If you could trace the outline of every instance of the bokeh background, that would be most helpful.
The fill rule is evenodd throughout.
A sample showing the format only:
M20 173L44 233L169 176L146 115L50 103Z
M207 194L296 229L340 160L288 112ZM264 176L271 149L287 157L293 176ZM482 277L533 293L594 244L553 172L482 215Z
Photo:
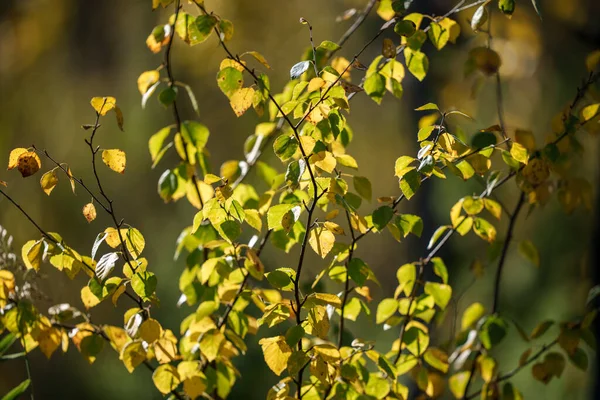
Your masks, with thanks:
M143 111L135 82L140 72L158 67L163 56L150 53L144 43L154 25L165 22L172 10L151 12L151 0L1 0L0 5L0 165L6 165L10 148L35 145L71 167L75 174L90 182L89 157L80 125L93 122L94 115L88 100L94 96L115 96L125 116L125 133L120 132L112 118L107 118L97 137L101 146L126 150L128 157L127 173L121 176L101 168L102 177L115 204L117 215L145 233L150 268L159 276L158 293L162 303L152 314L177 333L180 319L191 310L176 308L181 262L173 262L175 241L181 230L190 224L195 211L185 202L164 205L155 191L159 175L175 159L167 159L153 171L146 145L150 135L172 122L171 112L163 108L154 96ZM543 22L537 17L529 1L521 0L511 21L495 13L493 47L501 54L506 116L508 129L531 128L540 144L550 129L550 119L568 103L585 72L584 56L600 44L600 3L596 0L542 0ZM401 101L388 95L379 107L362 93L355 97L348 118L356 137L349 149L373 184L374 197L399 194L393 167L396 157L416 152L417 106L432 101L444 108L457 108L475 117L477 124L463 126L468 134L496 122L494 81L484 81L477 96L470 96L475 81L462 77L468 48L485 43L483 35L475 36L467 25L473 9L458 16L464 30L457 44L438 52L428 46L431 68L423 84L407 75ZM528 331L543 319L566 320L581 313L598 264L596 213L579 210L566 217L555 200L517 223L516 240L531 238L543 255L538 269L511 250L502 283L502 309ZM352 6L362 10L367 0L295 0L225 1L207 0L207 8L234 22L236 32L230 46L234 52L261 51L274 70L269 71L273 88L283 88L290 68L309 45L307 31L297 20L304 16L314 27L315 41L338 39L352 21L336 22L336 17ZM130 375L108 347L90 367L72 347L66 355L55 353L50 361L38 352L31 356L35 394L38 399L81 398L90 399L161 398L151 383L150 373L141 367ZM197 117L183 100L184 118L197 118L211 130L209 145L213 167L242 156L243 143L259 120L252 111L237 119L216 84L215 75L224 56L214 37L193 49L178 41L173 48L174 75L194 88L201 113ZM401 211L420 214L426 223L422 240L408 239L399 244L387 234L375 234L361 242L357 253L374 269L383 286L371 288L376 300L394 293L396 267L423 254L429 237L438 225L447 223L449 209L460 197L481 191L478 183L463 184L452 178L424 186L413 200L402 204ZM80 211L89 198L80 189L75 197L64 178L49 198L40 189L36 178L21 180L17 172L0 169L0 179L9 182L7 191L48 231L60 231L69 244L83 252L91 247L96 234L111 223L103 214L89 226ZM472 236L452 240L443 252L457 297L446 318L450 321L476 299L490 308L494 264L486 262L486 245ZM569 365L561 380L544 385L533 381L528 368L512 380L528 399L594 399L595 361L587 375ZM231 398L261 399L276 380L264 364L256 337L249 336L249 354L234 361L241 372ZM83 275L74 282L50 268L43 268L39 282L48 298L38 301L40 309L63 301L81 307L78 288L85 284ZM0 198L0 223L14 236L17 247L39 234L6 200ZM598 140L583 138L584 152L576 172L598 185ZM383 21L373 12L340 53L350 59L379 28ZM362 317L348 326L357 337L376 338L385 349L397 335L396 329L385 332ZM507 371L528 346L513 332L501 345L499 357ZM25 378L22 362L0 363L0 394ZM115 310L109 302L91 310L95 323L122 324L123 303ZM452 0L415 1L412 10L442 15L456 3ZM263 254L267 269L293 265L293 258L282 257L278 251L268 248ZM516 199L516 187L511 182L499 197L512 210ZM475 257L484 262L484 276L475 282L470 266ZM381 51L378 40L360 59L366 65ZM437 332L439 342L450 338L451 323L446 323ZM323 264L310 257L306 277L315 274ZM506 219L497 226L500 238L505 233ZM264 160L281 165L268 150ZM377 204L363 204L365 214Z

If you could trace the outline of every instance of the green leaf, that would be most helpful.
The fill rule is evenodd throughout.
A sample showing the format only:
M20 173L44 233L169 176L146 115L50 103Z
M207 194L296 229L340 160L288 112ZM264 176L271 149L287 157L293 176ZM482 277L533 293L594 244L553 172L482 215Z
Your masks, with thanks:
M365 282L369 277L371 270L364 261L359 258L353 258L348 264L348 275L353 281L357 283L358 286L364 286Z
M428 71L429 67L429 62L428 58L425 54L420 51L416 51L411 49L412 48L407 47L404 51L406 65L411 73L420 81L423 81Z
M495 315L487 318L486 319L479 332L479 337L484 347L488 350L492 349L495 346L506 336L508 328L508 324L501 318Z
M156 276L152 273L148 271L144 271L135 274L131 280L131 285L133 289L138 295L144 299L149 299L154 293L156 289L157 284L157 280Z
M205 125L195 121L182 121L181 133L188 143L194 145L199 154L203 150L207 143L210 135L209 129Z
M281 161L285 161L293 156L297 150L299 146L299 144L295 136L287 134L283 134L276 138L274 142L273 147L275 154L279 157Z
M448 274L446 265L440 257L435 257L431 259L431 263L433 264L433 270L435 274L436 275L441 278L443 283L446 284L448 283Z
M576 366L578 368L584 371L587 371L589 363L588 357L585 351L580 348L577 348L573 354L569 354L569 358L572 364Z
M420 186L421 180L420 174L415 170L411 170L404 175L400 180L399 186L406 199L409 200L413 197Z
M421 128L418 132L418 141L420 142L427 139L435 129L435 126L428 126Z
M163 149L164 140L165 141L169 135L171 131L171 127L165 127L150 137L149 142L148 141L149 150L153 163L153 167L158 163L164 154L164 152L167 147Z
M2 400L12 400L17 399L26 392L31 382L30 379L26 379L17 386L12 389L2 397Z
M499 0L498 5L499 8L506 16L511 17L514 12L515 8L515 0Z
M356 191L360 196L369 201L371 200L372 196L372 188L370 180L368 178L360 176L353 176L353 184Z
M452 293L452 289L449 285L445 284L441 284L432 282L426 282L424 288L424 292L432 296L434 300L436 305L442 310L444 310L451 298Z
M206 40L210 35L218 22L217 18L211 15L201 15L196 18L195 24L198 31L198 36L193 39L190 44L195 44L200 43Z
M271 207L267 212L267 218L268 228L271 230L276 230L283 229L288 233L293 224L297 219L292 211L296 206L293 204L280 204ZM298 216L300 210L298 206ZM289 218L291 213L291 219Z
M294 326L287 330L285 337L286 338L286 342L290 347L294 347L304 336L305 335L305 331L303 327L299 325L295 326Z
M519 253L526 259L534 265L538 267L540 266L540 258L539 253L535 245L529 240L524 240L519 243L518 248Z
M238 90L243 87L243 76L242 72L237 69L233 67L226 67L219 71L217 75L217 82L219 87L224 94L229 98Z
M413 263L405 264L398 269L396 275L399 283L398 290L404 293L407 297L411 295L415 284L417 275L416 267Z
M338 45L338 44L331 41L325 40L316 48L321 49L323 49L327 51L335 51L340 49L342 47Z
M399 35L402 36L409 37L413 35L416 31L416 26L414 22L409 20L401 20L395 24L394 28L394 32Z
M224 233L225 237L223 238L231 243L232 243L241 235L242 231L241 226L239 222L232 220L228 220L230 221L225 221L219 225L220 230Z
M426 351L429 344L430 340L428 333L421 329L420 325L416 325L414 321L413 321L407 325L407 329L405 332L403 340L403 344L405 344L409 352L416 356L420 356ZM409 328L408 325L412 325Z
M160 92L158 99L161 104L166 107L168 107L175 102L175 101L177 97L177 93L178 91L176 87L172 86L164 89Z
M296 271L290 268L279 268L275 270L266 274L267 279L271 285L277 289L285 291L290 291L294 289L293 281L294 281L296 277Z
M364 84L364 89L366 94L374 101L378 104L380 104L385 93L385 77L377 72L374 72L367 77Z
M372 217L373 221L373 224L378 231L382 231L391 220L394 216L394 212L392 208L388 206L383 206L376 209L373 213Z
M428 36L431 42L436 48L437 50L441 50L448 42L450 38L450 31L438 23L432 22L429 27Z
M411 233L419 238L422 234L423 228L423 223L422 218L416 215L406 214L401 214L397 219L397 223L401 230L404 237Z
M398 309L398 300L391 298L387 298L382 300L379 304L377 308L376 317L376 323L379 324L383 323L395 314Z

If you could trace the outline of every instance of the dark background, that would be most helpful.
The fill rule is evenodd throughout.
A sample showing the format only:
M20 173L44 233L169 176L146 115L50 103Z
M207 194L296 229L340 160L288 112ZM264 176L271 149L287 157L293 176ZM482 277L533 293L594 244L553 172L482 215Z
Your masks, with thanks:
M128 156L127 174L119 176L103 168L101 172L118 214L144 233L147 243L145 254L159 279L158 293L162 303L153 316L177 333L179 321L193 310L176 307L181 262L172 262L178 232L190 224L195 211L186 202L164 205L156 193L157 178L175 159L166 159L153 171L146 145L150 135L172 122L172 116L153 97L143 111L135 82L141 72L157 67L163 59L147 50L144 42L154 25L165 22L173 10L151 12L150 0L3 0L0 4L0 165L6 165L10 149L34 145L46 149L58 160L69 163L75 174L90 182L89 158L80 124L93 123L94 115L88 100L94 96L115 96L125 116L125 133L120 132L111 117L105 120L97 138L103 147L124 149ZM494 14L494 47L503 58L502 74L507 124L512 133L516 127L532 129L540 145L550 131L550 119L569 102L585 72L584 56L600 44L600 4L595 0L543 0L543 22L537 17L529 1L520 0L512 20ZM401 101L388 95L379 107L361 93L352 102L349 120L356 137L349 150L373 184L374 198L400 193L392 169L397 156L415 153L418 114L411 110L431 100L445 109L456 108L476 117L476 124L466 125L467 133L497 123L493 80L486 81L477 97L469 96L474 80L463 78L463 66L470 47L484 44L484 35L474 36L466 21L473 9L458 16L464 28L458 43L438 52L430 46L425 48L432 66L423 84L407 74ZM515 240L530 239L540 248L542 262L539 270L511 250L505 269L501 308L529 332L542 319L566 320L581 314L597 263L592 259L594 214L579 210L566 217L555 198L542 209L518 220ZM235 34L230 46L234 52L261 51L274 70L268 72L275 91L287 81L289 68L297 61L309 43L306 28L297 21L304 16L314 27L315 42L338 39L351 22L335 23L335 17L352 6L361 9L367 1L337 0L208 1L206 7L235 23ZM199 118L186 104L182 111L186 118L197 118L212 131L208 146L216 169L223 161L241 158L243 142L259 120L252 111L237 119L216 84L215 76L224 54L213 38L191 49L178 40L173 47L174 77L191 85L200 103ZM50 361L37 351L31 357L36 398L161 398L143 366L130 375L108 347L90 367L72 347L66 355L56 352ZM451 178L424 186L414 199L401 205L401 211L420 214L426 223L423 240L408 239L398 244L387 234L375 234L361 242L357 253L374 269L383 286L371 288L376 300L393 294L397 266L423 255L429 237L438 225L447 223L449 208L462 196L482 191L476 181L465 185ZM89 226L79 211L90 200L81 189L74 198L64 178L49 198L39 189L38 176L22 181L17 172L0 172L0 179L9 182L8 192L48 231L59 231L71 246L85 253L99 231L112 223L100 211L98 219ZM496 264L486 263L484 243L471 234L459 240L454 237L444 251L455 293L465 293L449 311L460 316L464 307L476 300L491 308L492 277ZM569 365L562 378L545 385L532 381L529 368L512 380L528 399L591 399L595 364L588 375ZM234 361L242 374L233 391L232 398L261 399L276 380L264 363L256 337L249 336L249 354ZM79 288L86 283L82 275L73 282L48 266L42 267L40 283L49 299L38 304L41 309L64 301L80 307ZM8 202L0 198L0 223L14 236L17 248L39 234ZM598 182L598 140L581 135L586 152L576 167L576 174ZM384 350L398 334L396 330L385 332L361 316L358 322L347 324L356 336L377 339ZM340 53L349 59L380 28L382 21L374 12ZM503 371L510 370L527 346L513 331L498 353ZM22 362L0 363L0 394L26 377ZM109 302L92 310L94 323L122 324L123 302L116 311ZM292 265L297 248L288 259L269 247L263 256L267 270ZM454 6L454 1L417 1L412 10L442 14ZM473 285L469 267L475 257L484 261L485 275ZM517 191L513 182L499 196L510 210L514 207ZM379 40L360 59L366 65L381 51ZM306 277L313 276L323 265L310 255ZM441 342L450 336L448 322L436 334ZM283 168L269 150L263 159ZM498 226L499 238L504 237L506 218ZM366 214L376 206L375 200L361 209Z

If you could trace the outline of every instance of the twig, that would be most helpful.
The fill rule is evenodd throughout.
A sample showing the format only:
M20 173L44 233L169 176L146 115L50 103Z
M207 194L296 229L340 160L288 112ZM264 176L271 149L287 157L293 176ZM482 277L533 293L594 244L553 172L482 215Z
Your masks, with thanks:
M501 253L498 267L496 272L493 296L492 314L494 314L498 311L500 290L501 277L509 247L514 233L514 229L517 218L525 202L525 193L521 192L518 202L512 215L511 216L506 236Z
M198 184L198 179L195 165L190 162L187 148L188 148L187 140L185 138L182 133L182 123L178 109L176 98L173 102L173 115L176 123L177 129L180 134L184 150L184 162L193 166L193 172L191 178L197 195L199 200L200 208L203 208L203 201ZM176 85L176 81L173 75L172 69L171 56L172 45L175 37L175 27L181 7L181 0L175 0L175 13L173 22L170 27L171 37L166 47L165 51L163 64L165 65L168 77L168 82L170 87Z

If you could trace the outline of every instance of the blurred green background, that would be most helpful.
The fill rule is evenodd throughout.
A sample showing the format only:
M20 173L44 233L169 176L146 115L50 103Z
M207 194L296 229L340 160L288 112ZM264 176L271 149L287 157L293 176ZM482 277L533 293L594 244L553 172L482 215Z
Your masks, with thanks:
M127 172L122 177L102 167L101 174L119 216L143 232L147 242L145 254L159 279L160 308L154 308L153 316L177 333L180 319L192 310L176 307L181 262L173 262L174 243L181 230L191 224L194 211L186 202L164 205L155 191L158 177L176 158L167 158L153 171L147 149L148 137L172 121L172 115L153 97L142 111L136 81L140 72L158 67L163 55L152 55L144 43L154 25L165 22L173 9L151 11L151 0L1 0L0 5L0 165L6 165L11 148L35 145L71 167L74 174L91 183L88 154L80 124L93 123L94 114L88 100L94 96L115 96L125 116L125 133L120 132L112 118L107 118L97 136L100 146L121 149L128 153ZM550 131L550 119L569 102L585 72L584 56L600 44L600 3L596 0L541 0L544 21L539 20L529 1L521 0L511 21L495 13L493 46L503 58L502 74L507 124L511 133L517 128L532 129L540 144ZM439 53L430 46L425 49L430 58L431 69L423 84L407 74L401 101L387 95L381 107L360 93L352 103L348 120L356 135L348 151L357 159L362 173L373 181L374 198L399 194L392 166L399 155L415 153L418 114L411 110L426 102L437 102L443 109L457 108L475 117L477 123L464 125L468 135L496 122L494 81L484 81L478 96L470 96L474 80L462 78L468 49L484 43L485 37L474 35L468 25L473 9L459 15L463 30L459 41ZM502 309L529 332L542 319L566 320L581 313L595 272L592 242L594 215L579 210L565 217L555 198L542 209L518 220L515 240L532 239L542 254L539 270L511 250L503 278ZM273 89L278 90L289 80L288 71L309 45L307 29L297 21L303 16L314 26L315 41L337 40L352 22L336 22L336 17L352 6L362 10L367 0L297 0L225 1L207 0L206 7L234 23L236 32L230 46L234 52L261 51L274 70L269 71ZM198 118L212 133L208 144L214 169L226 160L241 159L244 141L259 120L252 111L237 119L216 84L215 77L224 54L214 37L193 49L177 40L172 51L175 79L190 83L199 101L200 115L196 117L186 101L181 101L184 118ZM130 375L108 347L90 367L72 347L66 355L55 353L49 362L39 351L31 356L35 394L38 399L63 398L107 399L160 398L148 371L141 367ZM420 214L426 223L422 240L410 239L397 244L388 233L372 235L360 243L357 254L374 269L383 287L371 287L375 300L393 294L397 266L422 256L429 237L438 225L447 223L449 209L460 197L481 191L477 183L464 184L453 178L425 185L414 199L401 205L401 211ZM22 180L16 171L1 170L0 179L8 182L7 191L48 231L59 231L70 245L84 253L90 250L96 234L112 223L102 212L90 226L81 215L81 207L90 200L81 188L75 198L64 178L49 198L41 191L36 178ZM470 235L459 239L453 238L443 252L456 293L464 293L452 307L435 337L441 342L451 337L451 321L476 299L490 308L494 264L487 263L484 242ZM595 366L586 374L569 365L561 380L545 385L532 381L529 368L512 380L528 399L594 399ZM241 373L231 398L261 399L276 380L263 361L256 337L248 336L249 354L234 360ZM78 289L86 282L82 275L73 282L48 266L41 271L40 283L47 298L38 301L40 309L65 301L81 308ZM0 198L0 223L14 236L17 248L39 234L6 200ZM357 323L347 323L355 336L377 339L384 350L398 334L396 328L386 332L362 315ZM376 33L383 21L373 12L340 53L349 59ZM581 139L586 152L575 169L595 185L598 180L598 142L592 138ZM527 346L514 332L500 347L501 370L511 369ZM0 363L0 394L24 379L25 369L21 362ZM116 311L109 302L91 310L94 322L120 325L126 304L121 303ZM267 270L294 264L297 247L288 258L268 247L263 256ZM441 15L451 8L455 1L415 1L411 10ZM518 193L513 182L498 197L512 210ZM484 277L474 282L470 266L475 257L484 261ZM379 40L360 59L366 66L382 49ZM307 279L324 265L311 255L307 263ZM284 168L268 150L263 159ZM498 226L499 238L504 237L506 218ZM376 206L375 200L361 209L366 214ZM398 40L392 32L382 35ZM259 182L253 174L248 182ZM355 84L362 76L354 73Z

